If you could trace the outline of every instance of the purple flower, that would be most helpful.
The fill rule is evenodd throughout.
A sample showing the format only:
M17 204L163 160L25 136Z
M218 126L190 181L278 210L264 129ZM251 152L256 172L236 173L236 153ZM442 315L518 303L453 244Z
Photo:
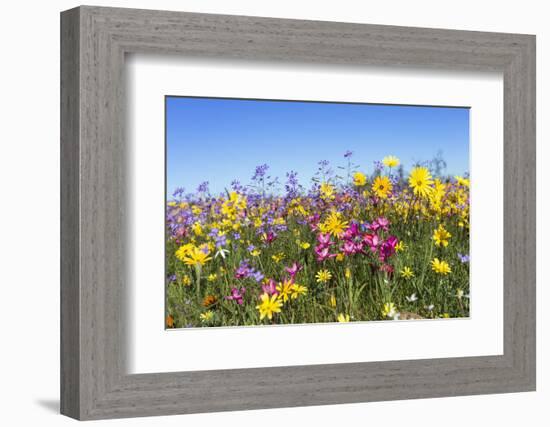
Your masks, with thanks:
M330 167L330 163L326 160L321 160L323 161L318 162L319 167L318 170L318 174L320 174L323 178L323 180L325 180L333 175L333 171Z
M470 260L470 256L467 254L461 255L463 254L458 253L458 256L462 264L463 263L468 263Z
M286 173L287 180L285 185L285 189L287 193L287 196L292 198L298 195L299 190L303 187L299 185L297 177L297 172L293 171L291 171Z
M181 197L184 193L185 189L183 187L179 187L175 189L173 193L173 197Z
M293 187L297 186L298 185L297 172L295 171L291 171L286 173L287 180L287 184Z
M223 247L227 244L227 240L225 235L220 235L222 236L216 236L215 238L216 242L216 246L218 249Z
M258 283L259 283L264 279L264 275L259 271L252 271L249 277L251 277Z
M209 190L209 182L207 181L203 181L205 182L200 183L196 191L199 193L207 193Z
M261 181L265 176L269 167L267 164L264 164L260 165L255 168L255 172L252 178L253 181Z
M251 278L255 280L255 281L259 283L263 280L264 276L261 272L257 271L249 265L248 260L243 260L235 271L234 277L238 279L242 279Z
M231 295L227 296L225 296L225 299L235 301L238 305L242 305L243 303L243 296L246 290L246 288L242 287L239 289L235 287L233 287L231 291Z
M248 278L251 272L251 269L246 260L242 261L239 266L236 270L234 276L238 279Z
M243 187L239 181L235 179L235 180L232 181L230 185L232 190L237 192L240 193L244 191Z

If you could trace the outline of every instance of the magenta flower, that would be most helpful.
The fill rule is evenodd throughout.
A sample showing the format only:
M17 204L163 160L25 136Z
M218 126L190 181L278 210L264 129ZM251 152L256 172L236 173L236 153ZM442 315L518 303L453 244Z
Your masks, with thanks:
M384 231L388 231L389 225L390 224L389 220L384 217L379 217L376 221L378 224Z
M315 214L308 217L307 220L308 221L310 230L313 231L317 230L317 227L319 223L319 219L321 218L319 214Z
M394 249L398 243L398 240L396 236L390 235L386 240L387 243L390 244Z
M348 255L352 255L356 253L356 244L349 240L345 240L344 244L341 249L344 254L350 256Z
M302 269L302 266L298 263L296 262L295 261L291 267L286 267L285 269L289 274L292 280L294 278L298 272Z
M389 226L390 222L384 217L379 217L371 223L368 227L371 231L376 231L381 228L385 231L387 232L389 230Z
M231 291L231 295L225 297L226 300L230 300L235 301L238 305L242 305L243 303L243 296L246 290L243 286L239 289L235 287L233 287Z
M330 238L330 234L328 233L320 233L317 237L318 243L319 241L319 246L324 247L326 247L330 245L331 243Z
M346 230L343 234L343 238L347 240L350 240L354 238L358 235L359 231L358 224L356 223L352 223Z
M276 288L276 283L273 279L269 279L267 283L262 285L262 290L263 292L268 294L269 295L276 295L279 293L278 292Z
M376 220L370 224L366 227L370 230L376 232L380 227L380 226Z
M364 243L368 245L370 247L371 251L376 252L378 248L380 241L379 237L375 234L370 234L368 233L364 235L363 239Z
M381 245L379 251L379 257L380 261L385 262L385 260L395 253L395 248L398 242L398 239L394 236L389 236Z
M325 260L336 256L335 254L330 254L329 252L329 248L327 247L323 247L320 245L314 248L314 250L317 256L317 261L321 262Z
M273 242L275 240L276 236L275 232L269 231L265 233L264 234L264 238L265 242L269 244Z

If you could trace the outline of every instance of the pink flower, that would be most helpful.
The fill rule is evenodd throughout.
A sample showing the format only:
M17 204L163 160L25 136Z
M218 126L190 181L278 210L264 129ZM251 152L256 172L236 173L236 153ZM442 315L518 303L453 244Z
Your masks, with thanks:
M311 231L316 231L317 229L320 218L320 216L319 214L315 214L315 215L310 216L306 219L308 220Z
M380 228L387 232L389 229L389 224L390 224L389 220L384 217L379 217L371 223L367 228L373 231L376 231Z
M318 243L319 241L319 246L324 247L326 247L330 245L331 243L330 238L330 234L328 233L320 233L317 237Z
M289 274L292 280L295 276L302 268L302 266L298 263L294 262L292 266L290 267L286 267L285 269Z
M368 229L376 232L380 226L376 220L371 223L371 224L367 226Z
M243 294L244 294L246 290L243 286L239 289L235 287L233 287L231 291L231 295L225 297L225 299L235 301L238 305L242 305L243 303Z
M317 256L317 261L321 262L325 260L337 256L334 254L330 254L329 252L329 248L320 245L315 247L315 252Z
M343 237L345 239L350 240L356 237L357 236L359 231L357 223L351 223L350 225L343 234L342 238Z
M389 220L384 217L379 217L376 221L381 228L385 231L388 231L389 224L390 224Z
M357 251L357 249L356 244L349 240L345 240L344 244L341 249L344 254L347 255L351 255L356 253Z
M278 292L276 288L276 283L273 279L269 279L267 283L263 285L262 286L262 290L263 292L268 294L269 295L274 295L278 294Z
M370 247L371 251L376 252L378 248L380 241L379 237L375 234L370 234L368 233L364 235L363 239L364 243L368 245Z

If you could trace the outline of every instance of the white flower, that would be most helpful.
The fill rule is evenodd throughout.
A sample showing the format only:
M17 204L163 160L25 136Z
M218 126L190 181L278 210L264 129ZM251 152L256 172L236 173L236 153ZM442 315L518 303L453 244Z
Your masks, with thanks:
M387 308L389 309L386 314L388 318L396 319L394 318L397 316L399 316L399 314L394 304L390 303Z
M225 254L227 253L228 255L229 251L226 249L220 248L216 253L214 258L218 258L216 257L221 256L224 260L226 256Z
M458 289L457 292L456 296L459 300L463 298L469 298L469 295L464 294L464 291L462 289Z
M418 298L414 292L413 294L410 295L412 296L406 296L406 300L409 302L414 302L418 300Z
M424 307L424 308L429 311L432 311L434 309L434 305L432 304L430 305Z

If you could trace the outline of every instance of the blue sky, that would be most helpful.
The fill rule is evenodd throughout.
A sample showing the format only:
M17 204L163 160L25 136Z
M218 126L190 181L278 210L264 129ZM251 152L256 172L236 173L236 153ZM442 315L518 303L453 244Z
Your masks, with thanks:
M447 164L447 174L462 174L469 171L469 109L438 107L275 101L242 100L206 98L166 97L167 192L169 198L175 188L184 187L187 192L193 192L202 181L209 181L212 194L223 192L234 178L248 184L256 166L266 162L270 167L269 173L284 183L286 171L297 170L300 183L308 187L320 160L329 160L333 166L345 165L344 153L348 150L353 151L353 162L360 165L360 170L370 174L373 169L373 162L391 154L399 157L407 171L415 161L430 160L440 149Z

